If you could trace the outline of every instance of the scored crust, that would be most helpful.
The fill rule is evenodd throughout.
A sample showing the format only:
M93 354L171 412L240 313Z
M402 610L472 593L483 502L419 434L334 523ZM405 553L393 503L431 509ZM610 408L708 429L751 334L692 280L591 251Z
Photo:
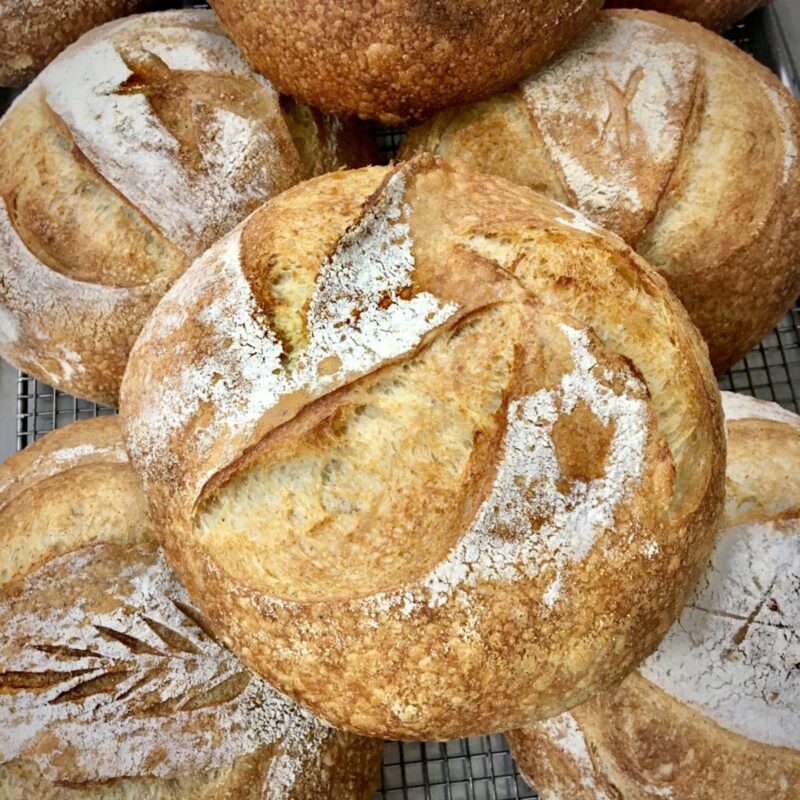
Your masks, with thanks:
M250 673L221 643L164 564L135 474L126 460L118 418L108 417L75 424L52 434L0 466L0 631L0 708L4 722L0 737L0 793L7 800L142 797L159 800L236 798L240 800L314 800L321 796L369 800L374 792L382 745L330 729Z
M3 56L0 66L0 86L22 86L32 79L38 72L62 50L84 33L105 22L138 11L146 10L152 4L152 0L51 0L45 3L34 0L6 0L0 10L0 52Z
M714 370L722 373L766 335L800 293L800 105L774 75L725 40L691 23L654 12L605 11L572 49L507 93L465 108L446 111L409 133L400 151L404 157L423 151L462 158L474 167L530 186L574 207L622 237L666 278L708 343Z
M167 555L192 595L249 665L334 724L373 735L402 738L445 738L500 729L506 722L550 715L618 679L652 648L677 614L707 552L722 502L724 449L717 392L698 335L664 284L623 243L570 211L522 188L426 156L402 166L331 174L288 191L265 206L198 260L165 298L136 345L123 384L122 407L127 443L159 526Z
M325 0L311 4L293 0L212 0L211 4L223 24L256 69L269 77L280 90L328 111L377 119L387 123L423 118L435 110L472 101L502 89L544 63L570 43L586 27L602 5L602 0L528 0L524 3L509 3L504 0L381 0L380 4L363 0Z
M510 734L513 754L543 798L562 797L638 800L659 795L709 800L720 797L795 800L800 797L800 697L796 678L800 656L800 607L797 594L800 571L800 494L796 478L800 464L800 418L777 406L740 395L723 394L728 436L726 515L708 569L681 616L657 650L620 686L561 716Z
M362 129L280 97L268 82L254 73L216 23L212 11L188 10L141 15L110 23L88 33L43 71L5 115L0 131L0 353L21 368L71 394L115 406L127 356L144 320L168 287L196 256L271 196L307 177L338 167L347 159L356 164L368 162Z

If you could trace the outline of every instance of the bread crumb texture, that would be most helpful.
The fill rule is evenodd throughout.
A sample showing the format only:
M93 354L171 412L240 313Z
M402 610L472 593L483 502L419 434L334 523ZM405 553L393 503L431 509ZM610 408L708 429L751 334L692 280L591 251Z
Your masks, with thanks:
M713 522L720 510L722 445L718 403L699 341L676 301L628 249L574 213L518 187L425 156L406 165L327 175L278 197L199 259L167 295L137 344L124 385L122 407L128 446L161 527L169 558L212 619L220 622L245 660L329 720L364 733L434 738L501 728L506 718L542 715L628 666L619 638L645 650L676 612L685 588L677 570L696 571L707 549ZM621 297L627 298L627 325L649 331L650 345L637 344L612 320ZM570 618L569 644L555 648L547 644ZM678 394L671 386L676 374L692 392ZM631 579L638 590L607 593ZM337 696L323 688L336 674ZM682 363L667 383L668 363ZM653 573L673 576L656 587ZM610 654L598 668L597 650Z

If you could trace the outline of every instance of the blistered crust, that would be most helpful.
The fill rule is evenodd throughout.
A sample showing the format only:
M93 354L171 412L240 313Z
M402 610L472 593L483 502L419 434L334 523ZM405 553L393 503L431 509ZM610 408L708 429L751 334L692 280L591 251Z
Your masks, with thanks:
M424 151L460 157L479 169L523 183L572 206L621 236L667 279L708 343L714 370L722 373L751 348L774 326L800 292L800 272L796 257L800 243L800 158L800 105L773 74L726 41L694 24L653 12L605 11L574 47L510 91L478 104L444 112L408 134L400 155Z
M328 175L279 196L197 261L166 297L136 345L122 389L127 443L161 529L167 554L187 586L245 661L325 717L355 731L404 738L444 738L499 729L509 721L551 715L617 679L652 648L674 618L705 558L721 506L724 450L718 394L696 332L661 280L618 240L566 209L507 182L474 175L454 164L423 157L404 166ZM409 551L407 542L424 530L425 544ZM628 334L620 332L623 306Z
M4 725L0 740L0 788L3 798L117 798L145 794L158 800L180 797L313 800L321 796L368 800L374 793L382 745L333 730L297 707L255 676L224 648L164 564L140 488L124 451L118 417L106 417L74 424L54 432L0 466L0 512L3 558L0 573L0 680Z
M726 395L728 454L726 516L708 568L683 613L655 653L618 687L594 698L561 718L511 734L514 756L545 798L552 792L578 797L589 782L610 787L614 800L638 800L655 795L709 799L719 796L794 799L800 797L800 744L796 722L800 700L796 677L799 652L797 587L800 574L800 493L796 479L800 458L800 418L775 405L736 395Z
M250 68L208 11L188 10L138 16L107 24L85 35L42 72L5 116L0 132L0 352L19 367L68 393L114 406L129 350L150 310L190 261L268 198L308 176L338 167L346 158L362 164L370 155L360 126L287 102L283 108L276 90Z
M255 67L269 77L280 90L325 110L393 122L423 118L439 108L471 102L503 89L543 63L567 46L588 24L602 4L597 0L537 0L518 5L495 0L428 2L424 0L385 0L377 4L363 0L327 1L310 5L300 2L217 0L211 3L228 31Z

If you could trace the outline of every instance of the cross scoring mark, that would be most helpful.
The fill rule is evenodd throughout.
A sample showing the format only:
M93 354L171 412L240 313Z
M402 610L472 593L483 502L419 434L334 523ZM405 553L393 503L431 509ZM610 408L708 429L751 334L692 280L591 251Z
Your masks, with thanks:
M630 107L644 77L644 70L641 65L632 71L622 88L615 82L606 71L604 86L608 108L608 114L603 124L601 133L600 142L602 144L611 139L614 132L620 153L624 153L631 143L630 116Z

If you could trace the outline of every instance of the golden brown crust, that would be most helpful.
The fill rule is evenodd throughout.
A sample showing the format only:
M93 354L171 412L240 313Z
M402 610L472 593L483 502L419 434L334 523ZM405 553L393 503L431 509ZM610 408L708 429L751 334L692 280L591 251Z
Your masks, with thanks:
M147 316L171 283L199 253L272 195L307 177L350 163L368 163L375 156L364 127L280 99L270 85L254 74L216 24L212 12L195 10L145 15L111 23L84 36L36 79L0 123L0 352L19 367L71 394L115 406L127 354Z
M660 684L665 671L648 660L617 687L559 717L510 734L511 747L522 772L528 775L544 800L567 797L582 800L643 800L657 795L693 800L713 800L718 797L795 800L800 797L800 753L793 718L785 713L798 703L793 675L798 651L793 575L800 558L797 545L800 498L796 477L800 464L800 419L774 406L737 395L726 395L728 455L726 518L719 535L721 557L712 561L712 568L728 574L727 594L707 594L704 604L693 599L678 624L691 632L691 649L705 665L706 674L685 672L686 657L662 659L672 672L682 671L669 690ZM700 674L702 692L685 694L686 676ZM747 616L747 605L737 607L737 598L764 596ZM657 653L679 652L672 631ZM721 706L713 697L720 688L739 700ZM754 541L749 557L732 542L750 539ZM720 654L714 638L730 624L722 642L726 649ZM728 614L729 620L714 620L713 614ZM719 658L734 671L714 665ZM736 682L726 686L732 674ZM760 688L746 690L751 683Z
M618 239L540 196L501 180L479 176L451 163L424 157L400 168L377 168L325 176L282 194L199 260L168 295L138 341L122 388L127 441L161 529L168 558L243 659L291 694L345 728L405 738L444 738L499 729L504 720L544 717L613 682L653 647L674 618L706 557L722 501L724 452L718 396L701 340L665 284ZM614 523L604 531L555 511L561 494L569 516L584 485L599 517L609 512ZM621 496L608 481L638 463L642 466ZM550 445L526 442L536 429Z
M606 0L606 6L611 7L633 7L641 9L649 9L684 18L701 24L715 31L723 31L755 9L767 4L771 0L638 0L634 3L624 0Z
M37 2L33 0L8 0L0 11L0 86L22 86L28 82L67 46L76 40L84 33L105 22L138 11L143 11L152 5L152 0L56 0L52 2Z
M602 0L538 0L514 4L499 0L382 0L378 3L361 0L328 0L310 5L302 2L215 0L211 3L228 31L252 63L284 92L331 112L359 115L388 122L423 118L435 110L480 99L511 84L562 50L584 29L599 8Z
M461 157L473 166L522 183L578 208L593 220L622 236L669 281L708 343L715 371L723 372L747 352L775 325L800 292L800 268L795 254L800 250L800 105L768 70L716 35L693 24L655 12L619 11L603 13L588 34L561 59L525 80L517 90L465 108L442 113L410 133L401 150L401 157L424 151Z
M198 617L168 619L158 597L139 598L134 589L136 574L145 575L150 592L166 587L165 598L180 599L181 588L158 564L155 534L135 474L127 462L117 416L76 423L53 433L0 465L0 628L16 618L13 637L0 636L0 684L4 698L16 696L16 706L4 706L4 731L0 738L0 756L23 746L17 727L31 697L25 692L38 678L44 692L61 691L57 707L78 733L71 733L52 719L38 746L29 741L22 753L0 765L0 795L7 800L134 800L145 796L154 800L260 800L265 797L317 800L321 797L370 800L374 795L382 744L332 730L316 721L298 723L297 733L259 746L255 738L252 752L231 750L233 760L211 769L186 767L198 757L179 750L192 726L164 708L151 735L154 740L173 723L170 758L177 774L160 775L162 756L154 748L144 768L136 767L137 738L145 735L164 672L164 664L169 658L169 672L184 676L195 714L204 731L215 727L216 702L230 719L237 715L236 694L223 689L206 666L215 659L236 671L238 662L213 643L213 634ZM101 677L118 684L144 669L147 680L97 705ZM108 704L140 706L126 732L126 720L107 713ZM110 628L120 632L115 643L92 629L113 614ZM282 698L272 724L283 725L293 712ZM275 696L271 689L247 714L263 713ZM136 630L140 614L160 637L147 642L147 627ZM133 607L114 617L115 602L129 597ZM30 738L40 725L34 712L23 731ZM198 694L190 676L195 670L207 676ZM90 723L80 709L81 702L94 703ZM93 647L78 651L79 641L94 634ZM245 669L238 663L237 687L243 692ZM94 664L89 650L114 656ZM48 629L47 619L57 619L64 613L64 623ZM218 725L219 748L230 732ZM38 608L46 610L41 623L32 623ZM81 612L86 613L93 625L81 627ZM126 624L133 636L124 647ZM180 677L171 691L181 691ZM33 672L18 671L21 663ZM158 627L159 618L171 625ZM133 619L124 616L135 607ZM203 705L204 693L212 702Z

